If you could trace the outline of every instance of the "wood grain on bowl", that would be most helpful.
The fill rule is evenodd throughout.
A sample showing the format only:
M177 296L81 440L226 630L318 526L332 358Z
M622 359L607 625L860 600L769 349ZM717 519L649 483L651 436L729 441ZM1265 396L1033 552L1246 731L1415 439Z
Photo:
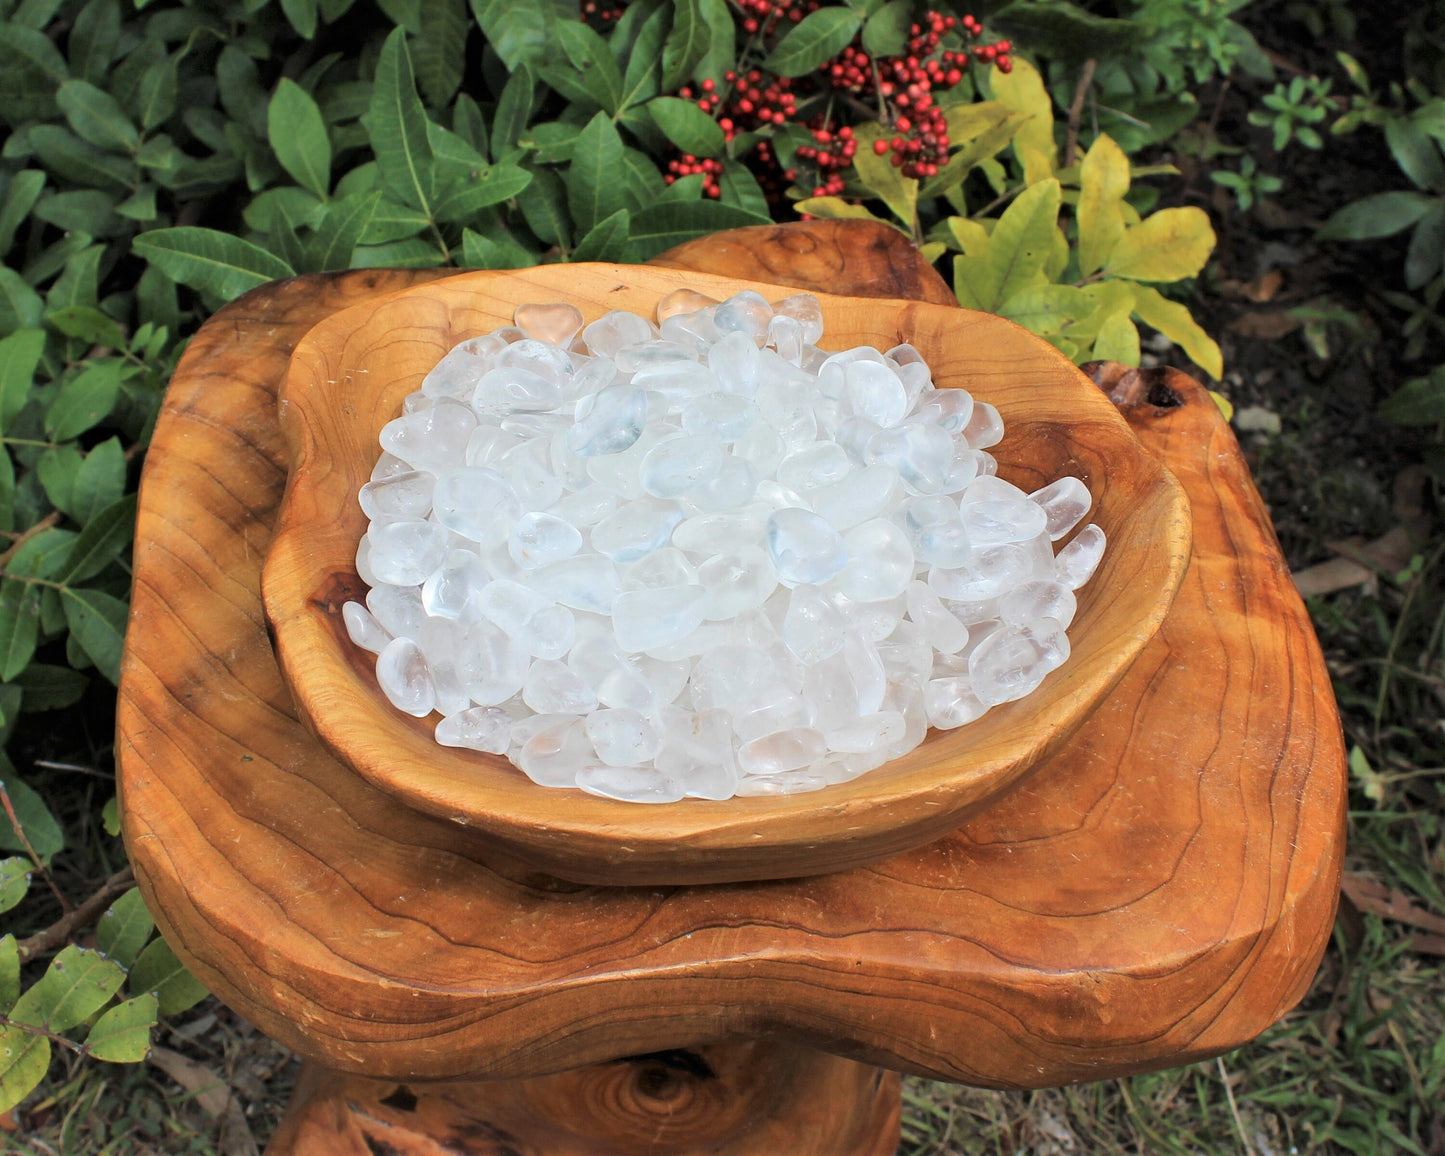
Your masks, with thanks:
M376 683L373 658L350 643L340 614L343 603L364 593L353 563L367 521L355 498L379 455L377 434L443 354L460 341L510 322L518 305L565 299L591 320L612 308L652 314L661 296L689 286L720 299L746 287L778 300L787 289L672 269L585 264L457 275L339 312L318 323L296 346L281 394L280 424L290 449L290 477L263 573L262 592L282 668L303 718L333 754L407 805L486 830L532 866L572 881L609 884L706 883L820 874L875 860L934 838L1019 781L1032 765L1056 751L1124 672L1164 618L1188 560L1190 515L1182 491L1166 469L1144 451L1116 410L1092 383L1052 347L999 317L924 303L822 295L826 349L913 343L926 356L938 385L963 387L1000 408L1008 431L996 454L1001 476L1031 490L1068 473L1083 478L1095 499L1090 517L1108 534L1109 547L1094 579L1080 591L1068 662L1027 699L995 709L977 723L928 736L915 750L851 782L804 795L641 806L535 785L503 757L438 746L430 736L438 715L421 721L393 709Z
M1179 476L1194 510L1194 553L1164 628L1064 749L994 807L928 846L864 868L812 879L692 888L583 888L526 870L485 834L401 806L331 757L300 723L266 636L258 583L288 468L274 401L292 347L320 317L425 278L426 273L370 271L302 278L262 288L221 311L192 340L168 392L141 483L131 624L118 699L117 761L126 844L150 909L186 964L229 1005L276 1039L331 1068L397 1081L529 1077L636 1054L768 1034L888 1066L986 1086L1041 1087L1190 1062L1248 1041L1296 1003L1314 974L1333 920L1344 841L1345 755L1327 670L1237 443L1206 391L1182 376L1151 375L1176 405L1129 404L1124 414L1145 447Z

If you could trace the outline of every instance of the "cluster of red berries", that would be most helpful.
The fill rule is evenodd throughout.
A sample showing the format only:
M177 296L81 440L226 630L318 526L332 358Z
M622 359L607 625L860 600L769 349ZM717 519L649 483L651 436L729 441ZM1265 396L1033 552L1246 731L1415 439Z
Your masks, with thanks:
M761 31L765 36L771 34L783 20L796 24L821 6L818 0L735 0L736 6L745 14L741 24L743 31L749 35L754 35Z
M715 199L720 198L721 190L719 180L724 168L722 161L709 158L698 158L690 154L684 154L669 161L664 179L665 183L670 186L682 177L697 174L703 174L702 188L704 196Z
M912 25L904 52L895 57L872 57L854 42L810 78L776 77L755 67L743 72L727 71L719 84L710 78L677 93L715 119L729 143L742 133L774 130L793 123L808 129L812 139L795 150L798 166L784 171L767 138L758 142L747 160L770 202L782 199L787 184L800 180L813 196L838 195L846 190L842 172L852 163L859 145L850 126L835 127L830 101L825 109L798 117L799 105L830 89L880 110L879 120L892 135L872 143L876 155L889 156L905 177L933 177L947 161L951 143L944 112L936 102L936 94L960 83L972 61L996 65L1003 73L1012 70L1009 41L982 44L983 26L971 15L956 17L931 11L917 24ZM818 0L732 0L744 33L765 38L782 33L821 6ZM718 198L723 162L683 155L669 162L666 182L701 173L706 196ZM586 0L582 11L611 16L597 6L617 0ZM946 37L951 45L963 42L962 48L944 48Z
M907 177L933 177L947 160L950 144L944 112L935 103L933 92L950 88L962 81L970 55L981 61L997 64L1001 71L1010 72L1009 41L938 52L944 36L959 27L967 38L978 39L983 27L969 14L960 19L930 11L923 24L912 25L906 55L880 60L871 58L862 49L848 45L827 69L827 78L834 88L845 90L863 99L876 99L895 132L891 139L874 141L876 155L892 155L892 161Z
M819 171L819 184L812 190L812 196L839 195L844 191L845 183L840 171L851 163L857 151L857 145L852 127L844 125L833 132L822 126L813 128L812 135L815 144L799 146L796 151L798 157L813 163Z

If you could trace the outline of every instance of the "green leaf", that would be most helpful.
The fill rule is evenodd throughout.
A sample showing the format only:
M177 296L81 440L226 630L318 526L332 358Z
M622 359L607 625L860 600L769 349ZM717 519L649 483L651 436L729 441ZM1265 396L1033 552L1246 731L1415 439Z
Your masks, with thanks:
M1396 191L1371 195L1354 202L1335 212L1316 233L1317 240L1365 240L1394 235L1412 226L1438 203L1440 199L1411 191Z
M372 221L382 198L380 190L367 193L357 193L329 204L324 219L307 245L307 253L315 269L322 271L343 270L350 267L353 253Z
M149 67L141 77L132 106L143 130L147 132L168 120L174 113L177 105L179 82L177 57L172 56Z
M1409 426L1430 426L1445 420L1445 367L1438 367L1427 376L1411 380L1391 395L1379 408L1380 417L1397 424Z
M57 93L57 101L72 128L82 139L99 148L129 155L139 144L139 134L118 102L106 92L83 80L70 80L61 85Z
M7 431L28 400L35 373L45 348L45 332L37 328L27 328L0 339L0 433Z
M8 933L0 938L0 1013L8 1013L20 992L20 963L18 955L18 944L13 934ZM27 864L29 860L19 860Z
M33 656L38 638L40 610L40 587L14 579L5 579L0 585L0 680L9 681L22 671Z
M1139 281L1172 282L1195 276L1202 270L1215 244L1216 238L1207 214L1202 210L1193 206L1160 210L1126 230L1109 254L1106 271L1110 275Z
M623 110L657 95L660 85L661 54L672 19L672 3L661 3L647 16L629 50L623 58L625 65L618 107ZM629 11L640 10L635 4Z
M568 248L571 244L570 219L566 207L565 192L561 178L550 169L540 168L533 171L528 196L521 199L520 206L529 228L543 243Z
M1445 189L1445 164L1435 143L1411 118L1393 117L1384 124L1384 133L1395 160L1407 177L1420 189L1440 192Z
M228 301L271 280L293 276L295 271L291 266L270 252L241 238L211 229L184 226L145 232L133 240L132 249L171 279Z
M606 114L598 112L578 137L574 147L572 162L565 176L569 205L578 229L584 233L620 208L627 208L625 188L619 178L619 171L624 161L624 147L616 128Z
M64 58L49 37L34 29L23 27L7 20L0 23L0 57L12 65L21 65L42 76L54 86L60 86L69 76L69 70Z
M45 321L51 327L66 336L82 340L92 345L100 345L110 349L125 349L126 339L119 323L96 307L87 305L69 305L47 311Z
M279 163L299 184L321 198L325 198L330 186L331 146L320 110L313 98L293 81L283 76L269 102L267 113L268 139Z
M1118 361L1126 365L1137 366L1140 360L1140 342L1138 330L1127 312L1116 312L1107 317L1100 326L1090 354L1095 359Z
M995 29L1027 45L1033 50L1071 61L1082 61L1090 57L1113 56L1129 50L1145 38L1148 27L1144 19L1121 19L1099 16L1071 3L1040 3L1035 0L1017 0L992 14L989 21Z
M469 28L464 0L426 0L419 6L420 26L412 45L417 81L426 100L434 107L440 108L449 104L460 86L465 64L466 44Z
M26 857L11 857L0 861L0 914L11 910L19 904L27 894L33 865ZM15 995L8 995L4 990L3 976L0 976L0 1008L7 1009ZM4 970L3 961L0 961L0 973ZM13 946L13 937L7 937Z
M524 63L535 64L545 59L549 50L549 34L554 23L553 15L546 4L529 0L525 4L513 0L469 0L471 9L488 42L509 70L514 71Z
M556 30L557 40L562 50L562 58L546 60L536 67L544 79L571 101L593 101L611 116L619 112L623 83L617 62L606 42L588 25L576 20L558 22Z
M15 173L11 176L5 190L4 200L0 204L0 255L8 252L13 242L16 231L30 213L45 186L45 173L38 169L26 169Z
M74 638L104 676L113 683L117 683L128 613L126 603L102 591L84 588L66 587L61 592L67 623Z
M1440 271L1445 257L1445 199L1441 199L1416 225L1412 233L1406 256L1405 277L1407 286L1417 290L1432 281Z
M124 366L119 360L108 359L92 363L75 376L64 382L45 412L44 423L47 434L55 441L67 441L92 428L110 413L118 397Z
M599 223L584 236L570 256L571 262L596 261L619 262L625 259L630 221L630 215L627 209L619 209Z
M36 463L35 473L51 503L59 510L66 513L70 511L75 478L83 461L83 456L76 444L65 444L45 450ZM25 545L29 546L34 540L30 538Z
M1079 270L1083 276L1091 275L1101 267L1125 232L1125 222L1122 205L1130 184L1130 164L1122 149L1106 134L1101 133L1087 152L1081 165L1081 190L1077 206Z
M130 888L97 920L96 931L97 941L101 951L127 969L132 967L154 930L154 921L138 888Z
M43 976L21 995L9 1016L13 1022L46 1028L53 1032L63 1032L89 1019L119 990L126 980L125 969L99 952L70 945L61 950L51 961Z
M998 311L1000 315L1012 320L1034 333L1044 337L1067 336L1069 328L1092 314L1097 303L1081 289L1066 285L1035 285L1026 287L1010 295Z
M19 779L8 759L0 753L0 777L9 795L17 817L31 845L42 861L46 861L66 846L64 834L43 800L30 786ZM7 815L0 811L0 848L15 851L27 851L26 845L18 836Z
M531 117L535 84L531 71L525 64L514 72L505 85L499 98L491 130L491 147L493 159L499 162L513 152Z
M81 186L107 188L117 192L128 192L134 183L136 174L135 163L129 158L115 155L82 140L67 129L58 125L42 124L31 129L30 139L42 163L54 173Z
M15 678L15 683L23 692L22 709L28 713L63 708L78 702L89 683L87 678L68 667L32 662Z
M99 265L105 250L104 245L88 245L67 256L63 273L47 292L47 308L52 311L78 305L93 306L98 301Z
M93 516L74 543L61 574L60 581L64 583L79 583L98 574L115 559L130 541L133 534L136 509L136 494L132 493L115 500Z
M919 186L916 179L902 177L900 168L894 166L888 155L879 156L873 150L874 141L886 138L889 134L882 125L871 121L859 126L857 133L858 147L854 162L859 178L868 189L882 200L903 224L911 229L915 220Z
M991 234L987 259L975 291L978 307L993 312L1017 292L1036 283L1041 277L1053 243L1062 191L1057 180L1048 178L1026 189L1013 202L998 221ZM956 259L956 265L975 260L965 256Z
M868 17L863 27L861 42L864 50L872 57L890 57L902 54L907 45L913 6L911 0L890 0Z
M711 26L703 17L698 0L673 0L673 14L672 27L664 44L662 56L662 88L666 91L675 91L689 76L708 51L711 38Z
M651 205L633 214L630 235L633 260L642 261L685 241L726 229L771 223L770 218L762 217L730 205L705 200L694 202L676 202Z
M138 1063L145 1059L151 1049L150 1030L156 1025L159 1003L158 997L148 993L123 1002L112 1008L99 1018L86 1037L85 1046L90 1056L100 1060L121 1063Z
M708 49L693 67L693 79L699 83L710 78L720 90L725 82L725 73L734 67L736 48L735 41L736 27L726 0L699 0L699 11L709 30Z
M8 564L8 572L15 577L38 578L49 581L58 574L64 559L78 536L74 531L52 527L35 534L18 545ZM65 448L79 454L72 445ZM68 501L68 483L65 495Z
M4 1026L0 1031L0 1112L7 1112L16 1106L38 1086L48 1070L51 1056L50 1041L19 1026Z
M130 971L129 990L136 994L151 992L158 996L160 1013L168 1016L177 1014L193 1006L209 993L181 963L164 938L156 938L141 954Z
M106 833L112 837L119 837L122 829L118 806L118 799L113 795L102 808L102 822Z
M782 76L797 77L816 70L823 63L839 53L852 39L863 22L863 14L847 7L829 7L820 9L807 16L787 33L765 60L763 67ZM671 87L664 81L664 88Z
M428 142L426 114L416 91L404 30L397 27L388 37L379 55L370 108L361 121L366 126L384 184L406 204L430 214L434 179L431 147Z
M1192 360L1216 380L1222 378L1222 355L1218 346L1195 321L1186 306L1163 297L1157 290L1145 285L1134 285L1135 302L1133 312L1136 317L1185 350Z
M717 157L722 153L725 143L723 131L711 117L698 108L695 102L674 97L657 97L645 106L658 127L676 147L685 153L700 157Z
M306 40L313 39L316 31L318 16L316 0L281 0L281 8L292 28Z
M504 242L478 233L467 227L463 232L463 263L467 268L488 269L510 269L527 267L536 263L535 255L509 238Z
M32 287L14 270L0 265L0 333L9 334L17 330L39 328L43 310L43 303Z
M726 165L718 179L721 203L729 204L763 217L770 216L770 209L766 197L756 179L746 165Z
M852 219L881 220L863 205L857 205L834 196L822 196L802 200L794 203L794 208L798 213L821 219Z

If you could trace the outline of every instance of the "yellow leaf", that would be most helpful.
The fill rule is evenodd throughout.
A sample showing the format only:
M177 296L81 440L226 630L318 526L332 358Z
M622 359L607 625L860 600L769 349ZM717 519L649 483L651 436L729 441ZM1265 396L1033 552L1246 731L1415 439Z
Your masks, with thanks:
M878 220L878 218L863 206L852 204L838 197L826 196L807 199L796 202L794 207L798 213L824 219L863 219Z
M1090 315L1095 307L1094 300L1074 286L1045 284L1022 289L1011 296L999 310L1000 314L1038 335L1048 337L1073 337L1072 327Z
M1116 312L1105 319L1101 325L1093 346L1092 355L1096 359L1117 361L1130 366L1138 366L1140 359L1140 344L1138 330L1127 312Z
M1127 317L1134 310L1136 285L1126 281L1101 281L1084 287L1083 292L1089 295L1096 303L1096 309L1086 320L1074 328L1073 335L1086 343L1095 340L1104 321L1120 312Z
M1186 306L1163 297L1156 289L1143 285L1133 286L1135 299L1134 315L1184 349L1194 362L1216 380L1222 378L1222 355L1219 347L1195 321Z
M1057 281L1064 271L1068 264L1070 250L1067 238L1061 228L1056 227L1050 252L1044 267L1044 274L1051 283Z
M1120 207L1126 226L1131 226L1139 224L1142 219L1138 211L1132 204L1126 200L1120 203Z
M1024 190L1000 217L991 235L987 261L989 278L979 284L979 296L988 310L995 310L1018 290L1046 281L1043 272L1053 245L1061 194L1058 182L1050 178Z
M941 257L947 250L947 246L941 242L930 242L919 246L919 252L923 259L931 265Z
M1011 72L1005 74L996 65L991 69L989 81L992 93L996 100L1028 118L1014 137L1015 154L1024 168L1026 183L1031 185L1053 174L1055 149L1053 130L1053 105L1040 74L1026 59L1014 55Z
M958 255L954 261L954 291L962 307L983 311L990 311L994 288L990 268L986 258L977 258L966 255Z
M911 229L915 220L915 208L918 197L918 180L902 176L901 169L892 165L890 155L879 156L873 150L873 142L889 135L882 125L875 122L868 122L857 129L858 149L853 162L861 182L885 203L900 221Z
M1161 210L1144 219L1139 225L1127 228L1110 253L1106 270L1110 275L1139 281L1170 282L1196 276L1202 269L1214 247L1216 238L1207 214L1196 206Z
M996 128L1014 115L1009 106L1000 101L985 101L954 105L946 111L945 120L948 136L953 144L958 145L974 139L986 131Z
M1234 408L1232 402L1222 394L1211 389L1209 392L1217 407L1220 411L1226 422L1232 421L1234 414Z
M962 252L970 257L982 259L987 257L989 238L989 230L983 223L963 217L955 216L948 219L948 227Z
M1081 189L1077 208L1080 272L1087 277L1102 266L1126 229L1121 207L1130 185L1129 163L1121 148L1106 134L1100 134L1085 156L1081 168Z

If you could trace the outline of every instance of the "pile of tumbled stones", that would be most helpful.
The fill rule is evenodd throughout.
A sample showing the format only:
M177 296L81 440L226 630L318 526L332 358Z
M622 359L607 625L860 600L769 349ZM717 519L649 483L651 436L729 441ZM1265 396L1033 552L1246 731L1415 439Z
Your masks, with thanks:
M587 324L572 305L524 305L512 325L463 342L444 356L379 435L383 452L358 500L370 521L356 563L369 595L343 608L352 641L377 655L376 679L395 708L421 718L438 711L437 743L505 755L536 783L641 803L799 793L850 780L916 747L930 727L954 729L1030 692L1067 659L1076 591L1092 574L1105 547L1102 530L1089 524L1054 554L1092 505L1087 486L1069 476L1028 494L998 477L990 449L1005 433L997 409L956 388L935 389L926 361L913 346L823 352L820 302L806 293L771 303L749 290L721 302L682 289L661 300L656 322L618 310Z

